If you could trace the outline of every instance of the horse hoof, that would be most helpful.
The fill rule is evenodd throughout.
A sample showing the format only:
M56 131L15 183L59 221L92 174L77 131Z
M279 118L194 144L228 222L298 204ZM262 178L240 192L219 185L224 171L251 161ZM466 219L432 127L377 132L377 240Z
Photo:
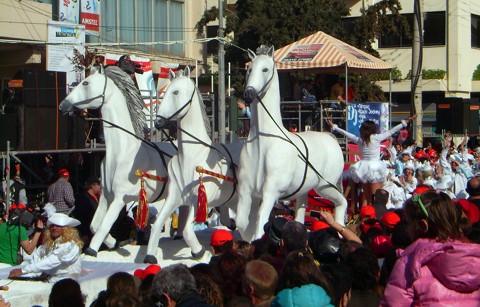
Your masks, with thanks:
M95 257L97 257L97 251L96 251L93 249L89 247L88 247L84 250L84 254Z
M230 225L227 226L228 229L232 231L235 231L237 227L236 228L236 223L234 219L230 219Z
M146 255L143 261L145 263L153 264L157 264L158 262L156 257L152 255Z
M183 236L181 235L175 235L173 239L174 240L179 240L183 239Z
M198 259L202 258L205 253L205 249L203 247L198 253L194 253L193 251L191 252L192 256L192 258L197 259Z

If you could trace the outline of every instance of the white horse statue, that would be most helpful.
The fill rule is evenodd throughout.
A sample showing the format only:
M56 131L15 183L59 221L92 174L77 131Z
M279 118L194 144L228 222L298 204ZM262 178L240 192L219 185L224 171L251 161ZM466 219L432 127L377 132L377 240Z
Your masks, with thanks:
M157 263L155 257L160 237L160 230L166 219L177 208L182 205L189 206L189 211L183 234L184 239L190 248L193 257L198 258L203 257L204 249L196 237L193 227L194 218L197 210L197 204L199 181L200 174L195 170L199 166L206 170L235 179L235 168L239 160L242 143L224 144L213 144L210 135L210 125L201 96L195 84L190 78L190 70L187 66L182 75L176 76L171 70L169 75L171 81L157 110L156 128L161 128L170 120L177 121L178 135L178 152L170 161L168 165L169 180L167 186L168 191L166 200L159 212L151 234L144 263ZM203 181L207 196L209 207L217 207L225 205L231 208L235 206L237 202L236 184L210 175L203 175ZM229 217L225 213L229 210L221 210L221 218L224 225L228 225Z
M132 79L118 67L111 66L93 73L79 84L61 103L59 107L63 113L71 112L74 108L79 109L101 109L105 139L106 153L105 157L101 164L101 180L103 188L99 203L90 227L94 235L85 253L95 257L103 241L110 248L114 248L116 244L115 239L109 235L111 227L127 203L138 200L140 188L140 178L134 174L136 170L145 171L149 174L167 178L167 163L176 152L173 145L166 143L148 143L141 140L145 135L146 120L143 111L145 107L143 100ZM158 181L145 179L145 186L148 199L152 201L165 198L165 183Z
M239 182L238 188L239 198L236 216L237 227L245 241L260 238L263 233L263 228L276 201L280 199L297 199L296 220L303 223L307 201L307 194L312 188L321 196L335 202L335 220L343 225L348 203L338 188L344 165L342 151L335 137L328 133L310 131L299 133L292 133L283 128L280 107L280 96L278 76L273 56L274 52L274 47L260 49L260 50L258 57L253 51L249 50L249 56L252 60L251 65L247 70L245 96L246 101L250 103L251 111L250 131L246 142L241 153L238 178Z

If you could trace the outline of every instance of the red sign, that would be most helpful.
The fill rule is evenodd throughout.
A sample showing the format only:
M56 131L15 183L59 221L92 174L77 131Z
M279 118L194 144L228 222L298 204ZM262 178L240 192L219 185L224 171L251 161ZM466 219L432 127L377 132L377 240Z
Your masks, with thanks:
M81 24L85 25L85 29L90 31L99 32L99 15L86 12L81 12Z

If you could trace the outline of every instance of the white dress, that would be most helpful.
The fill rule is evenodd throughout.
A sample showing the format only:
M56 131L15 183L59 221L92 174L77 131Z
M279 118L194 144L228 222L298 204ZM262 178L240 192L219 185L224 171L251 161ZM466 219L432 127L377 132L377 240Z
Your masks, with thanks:
M362 159L350 167L347 174L355 183L373 183L385 181L387 176L387 169L385 163L380 160L380 143L385 140L398 131L407 126L406 122L402 119L402 123L383 133L379 134L372 134L370 137L370 144L365 144L361 138L342 129L335 125L333 127L332 131L337 132L347 137L349 141L353 142L358 145L362 155Z
M51 248L48 248L44 245L42 245L35 250L28 264L22 268L22 274L35 273L40 273L44 272L50 275L69 274L81 273L81 251L80 247L70 240L69 242L61 243L55 242Z

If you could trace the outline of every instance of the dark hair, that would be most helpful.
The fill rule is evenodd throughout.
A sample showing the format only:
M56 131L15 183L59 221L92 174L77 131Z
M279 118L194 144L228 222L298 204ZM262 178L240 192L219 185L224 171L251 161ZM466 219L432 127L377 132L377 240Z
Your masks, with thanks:
M467 183L466 190L467 193L471 196L480 196L480 179L476 177L472 177L474 178L469 179Z
M408 233L408 223L404 220L402 220L396 224L391 235L392 245L398 248L400 248L404 249L409 245L412 243L412 239L410 237Z
M364 143L368 145L370 142L370 137L372 134L376 134L377 132L376 124L373 121L369 120L368 120L363 122L360 128L360 137Z
M74 307L85 307L85 297L81 291L80 284L76 281L70 278L66 278L56 282L52 287L49 297L48 304L49 307L61 307L65 306Z
M309 284L314 284L323 288L330 297L333 297L331 288L326 277L316 264L312 255L303 251L293 251L286 258L282 274L280 277L277 292L279 292L285 289L299 287Z
M127 293L135 297L139 296L138 295L138 291L136 287L133 275L126 272L116 272L109 277L107 281L107 290L111 293L117 294L118 293Z
M346 264L342 263L338 263L334 264L330 264L322 265L322 270L329 281L331 285L335 285L332 287L334 296L332 298L332 304L335 306L340 306L340 302L342 298L345 294L349 293L352 287L352 277L350 268Z
M232 297L242 295L242 282L244 274L246 263L245 258L236 252L232 251L228 251L220 256L216 264L220 272L223 279L224 289L224 296L226 301L232 298Z
M440 241L445 241L449 239L460 239L460 234L459 223L454 204L450 197L446 194L442 192L428 191L420 195L417 195L418 198L413 197L405 202L405 208L407 216L415 223L416 237L415 239L420 237L425 238L436 239ZM426 220L428 223L428 228L427 232L421 233L417 223L421 220ZM427 217L423 211L422 204L428 214Z
M223 292L219 284L211 277L198 271L192 273L195 279L197 287L197 294L208 304L215 306L222 306L224 302Z
M380 271L378 261L376 257L373 252L366 248L362 247L355 250L347 255L345 263L350 267L352 274L352 289L355 290L367 291L370 290L376 290L377 282L377 277Z
M296 250L305 250L307 247L307 231L306 227L302 224L296 221L289 221L283 226L282 231L282 238L284 246L282 247L288 252Z
M135 307L139 306L139 300L135 297L128 293L117 293L107 298L106 302L106 306L109 307Z

